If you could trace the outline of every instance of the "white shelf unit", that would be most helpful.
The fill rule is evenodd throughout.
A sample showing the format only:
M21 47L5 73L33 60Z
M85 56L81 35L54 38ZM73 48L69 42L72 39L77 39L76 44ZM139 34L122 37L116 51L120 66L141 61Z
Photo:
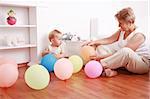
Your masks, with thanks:
M34 47L32 48L37 47L35 44L24 44L26 45L13 46L8 47L10 46L2 46L1 45L0 50L2 50L15 49L27 48L31 48Z
M26 5L26 6L18 4L0 3L0 39L0 56L3 56L11 58L16 60L18 64L21 63L23 63L35 61L37 60L37 14L37 6L31 6ZM17 20L16 24L14 25L8 25L6 20L8 16L7 13L10 9L12 9L14 10L16 14L15 16ZM8 46L7 41L8 43L8 37L11 38L16 38L17 40L17 37L24 40L25 42L22 44L20 44L12 46Z

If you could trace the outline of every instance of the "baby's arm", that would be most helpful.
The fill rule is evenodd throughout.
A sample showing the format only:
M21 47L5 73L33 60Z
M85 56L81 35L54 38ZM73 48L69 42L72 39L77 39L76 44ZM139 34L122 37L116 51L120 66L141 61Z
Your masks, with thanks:
M56 58L60 59L61 58L66 58L70 57L66 54L65 49L66 44L64 43L60 46L60 50L61 50L59 54L55 55L56 57Z
M66 49L66 43L62 42L62 44L60 46L60 53L56 55L55 55L58 59L61 58L67 58L70 57L66 54L65 50L66 51L65 47Z
M55 54L55 56L57 59L64 58L68 58L69 57L66 53L62 52L59 54Z
M45 49L41 54L42 58L43 57L47 54L50 53L49 49Z
M55 54L55 57L58 59L65 57L61 54Z

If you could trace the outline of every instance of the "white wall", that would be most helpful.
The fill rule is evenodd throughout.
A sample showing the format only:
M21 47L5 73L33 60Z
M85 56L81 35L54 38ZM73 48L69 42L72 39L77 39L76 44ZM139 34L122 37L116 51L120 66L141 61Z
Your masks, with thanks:
M76 1L72 2L68 1L64 2L55 2L49 1L51 2L45 2L45 7L43 8L42 6L39 8L44 10L40 12L39 15L38 21L42 23L42 26L39 26L41 32L39 38L40 36L40 42L39 40L41 50L45 48L46 47L48 42L47 37L48 33L53 29L55 28L65 33L68 32L75 33L81 36L82 39L89 39L90 33L90 20L91 18L95 18L98 19L98 29L97 34L91 34L91 35L96 37L101 38L109 36L118 29L118 24L114 16L117 12L118 11L125 7L132 7L135 13L136 17L136 22L137 26L142 28L147 37L149 37L148 24L148 0L140 1L141 0L135 1L110 1L106 0L108 1L93 1L88 2L84 1L85 2ZM45 43L45 39L46 41L47 43Z
M144 0L146 1L133 1L129 0L127 1L112 2L108 1L110 2L102 2L98 3L98 7L97 8L99 9L93 8L92 8L95 13L99 13L97 14L98 15L94 14L94 17L97 17L99 22L98 23L98 34L99 38L102 38L110 35L117 30L118 26L118 23L114 16L118 11L126 7L130 7L134 10L136 18L136 20L135 24L142 29L142 32L146 34L147 38L148 36L148 7L148 1ZM96 36L97 38L97 35Z
M103 35L106 35L106 32L108 35L108 29L106 29L104 34L103 31L105 30L101 30L106 26L109 26L109 28L111 31L115 30L114 27L115 22L111 22L111 24L110 25L110 21L115 21L111 9L116 6L116 4L111 2L71 2L67 1L69 2L46 2L46 6L44 7L41 6L39 9L45 9L45 12L44 10L39 13L38 18L39 16L38 21L44 26L39 26L41 31L41 33L39 37L41 38L39 42L41 47L39 48L42 50L46 47L48 42L47 37L48 33L52 30L56 28L65 33L68 32L75 33L80 36L81 36L81 39L90 39L90 19L93 18L98 18L100 21L100 28L98 32L103 33ZM106 21L106 17L111 17L109 18ZM43 43L46 41L47 43ZM41 44L40 42L42 42L42 46Z

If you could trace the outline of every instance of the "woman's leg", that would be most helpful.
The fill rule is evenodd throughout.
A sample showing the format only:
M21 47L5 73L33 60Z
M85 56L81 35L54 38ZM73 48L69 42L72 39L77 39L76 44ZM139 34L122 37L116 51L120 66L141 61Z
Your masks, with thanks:
M97 47L96 48L96 55L99 57L103 57L109 54L112 54L111 50L105 45L101 45Z
M147 73L149 71L149 67L147 63L146 65L146 61L145 63L142 58L133 51L132 49L128 48L124 47L126 48L123 48L111 56L101 60L102 61L100 61L104 68L115 69L119 68L120 67L124 67L129 71L135 73L141 74L143 73Z
M117 71L107 68L108 69L104 69L104 72L103 70L102 76L113 77L111 76L115 76L119 73Z

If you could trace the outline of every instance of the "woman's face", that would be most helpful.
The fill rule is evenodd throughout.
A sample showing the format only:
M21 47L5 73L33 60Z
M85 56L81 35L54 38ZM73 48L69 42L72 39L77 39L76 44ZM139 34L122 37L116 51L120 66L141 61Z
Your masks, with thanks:
M119 26L121 29L122 30L127 32L131 30L130 29L131 23L127 22L123 20L118 20L119 24Z

